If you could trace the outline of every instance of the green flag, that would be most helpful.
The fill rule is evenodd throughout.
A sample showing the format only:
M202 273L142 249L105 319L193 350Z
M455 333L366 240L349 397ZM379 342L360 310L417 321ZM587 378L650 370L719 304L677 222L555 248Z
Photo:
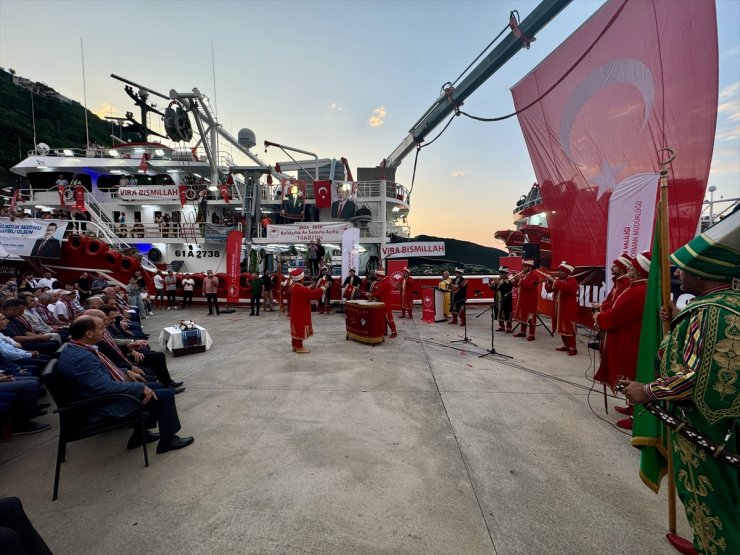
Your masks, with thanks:
M657 352L663 336L662 325L659 315L661 304L661 264L668 264L668 258L660 255L659 226L659 215L656 220L650 269L643 313L636 373L636 381L644 383L652 382L656 377ZM664 427L659 420L640 405L634 405L632 444L641 450L640 477L645 484L656 493L659 491L661 481L667 470L665 443L663 431Z

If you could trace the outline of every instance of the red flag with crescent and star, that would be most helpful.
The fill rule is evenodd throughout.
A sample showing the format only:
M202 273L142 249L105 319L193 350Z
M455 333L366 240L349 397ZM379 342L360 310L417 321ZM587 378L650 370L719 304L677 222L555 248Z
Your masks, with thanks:
M706 188L715 137L718 89L718 46L715 2L679 2L679 10L674 0L609 1L511 90L514 104L538 182L550 232L553 262L566 260L578 266L602 266L606 257L607 224L612 190L619 193L639 176L660 172L658 150L672 148L677 154L669 173L670 250L674 250L695 236Z
M332 203L331 194L331 190L332 180L321 180L319 181L314 181L313 185L315 200L315 204L317 208L330 208Z

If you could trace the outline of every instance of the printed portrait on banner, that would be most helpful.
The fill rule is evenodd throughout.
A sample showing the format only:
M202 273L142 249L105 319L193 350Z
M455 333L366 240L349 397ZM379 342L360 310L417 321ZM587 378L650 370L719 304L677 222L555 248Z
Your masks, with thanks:
M330 216L333 219L349 220L355 216L356 209L357 187L355 183L343 181L335 181L332 185L332 200Z
M305 211L306 181L292 180L282 180L282 195L281 214L284 218L296 220L303 220Z

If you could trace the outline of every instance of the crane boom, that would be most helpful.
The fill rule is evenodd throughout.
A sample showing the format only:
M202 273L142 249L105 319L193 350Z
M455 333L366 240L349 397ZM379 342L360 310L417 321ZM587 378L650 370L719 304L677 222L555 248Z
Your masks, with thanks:
M384 167L397 167L405 157L454 111L455 105L459 105L520 50L524 44L523 40L515 36L514 32L510 32L461 82L451 93L451 98L444 92L425 113L419 121L409 130L409 134L401 143L384 161ZM573 0L543 0L526 18L519 23L518 28L525 37L533 38L543 27L569 4Z

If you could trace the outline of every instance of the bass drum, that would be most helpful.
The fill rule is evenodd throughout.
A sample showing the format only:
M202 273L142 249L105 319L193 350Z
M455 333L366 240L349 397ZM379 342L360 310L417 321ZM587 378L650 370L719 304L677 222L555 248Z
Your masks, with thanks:
M67 242L68 246L71 250L79 250L84 249L89 239L87 236L79 235L73 235L69 237Z
M84 248L85 254L89 256L96 257L101 255L109 250L109 245L97 239L90 239L87 243Z

